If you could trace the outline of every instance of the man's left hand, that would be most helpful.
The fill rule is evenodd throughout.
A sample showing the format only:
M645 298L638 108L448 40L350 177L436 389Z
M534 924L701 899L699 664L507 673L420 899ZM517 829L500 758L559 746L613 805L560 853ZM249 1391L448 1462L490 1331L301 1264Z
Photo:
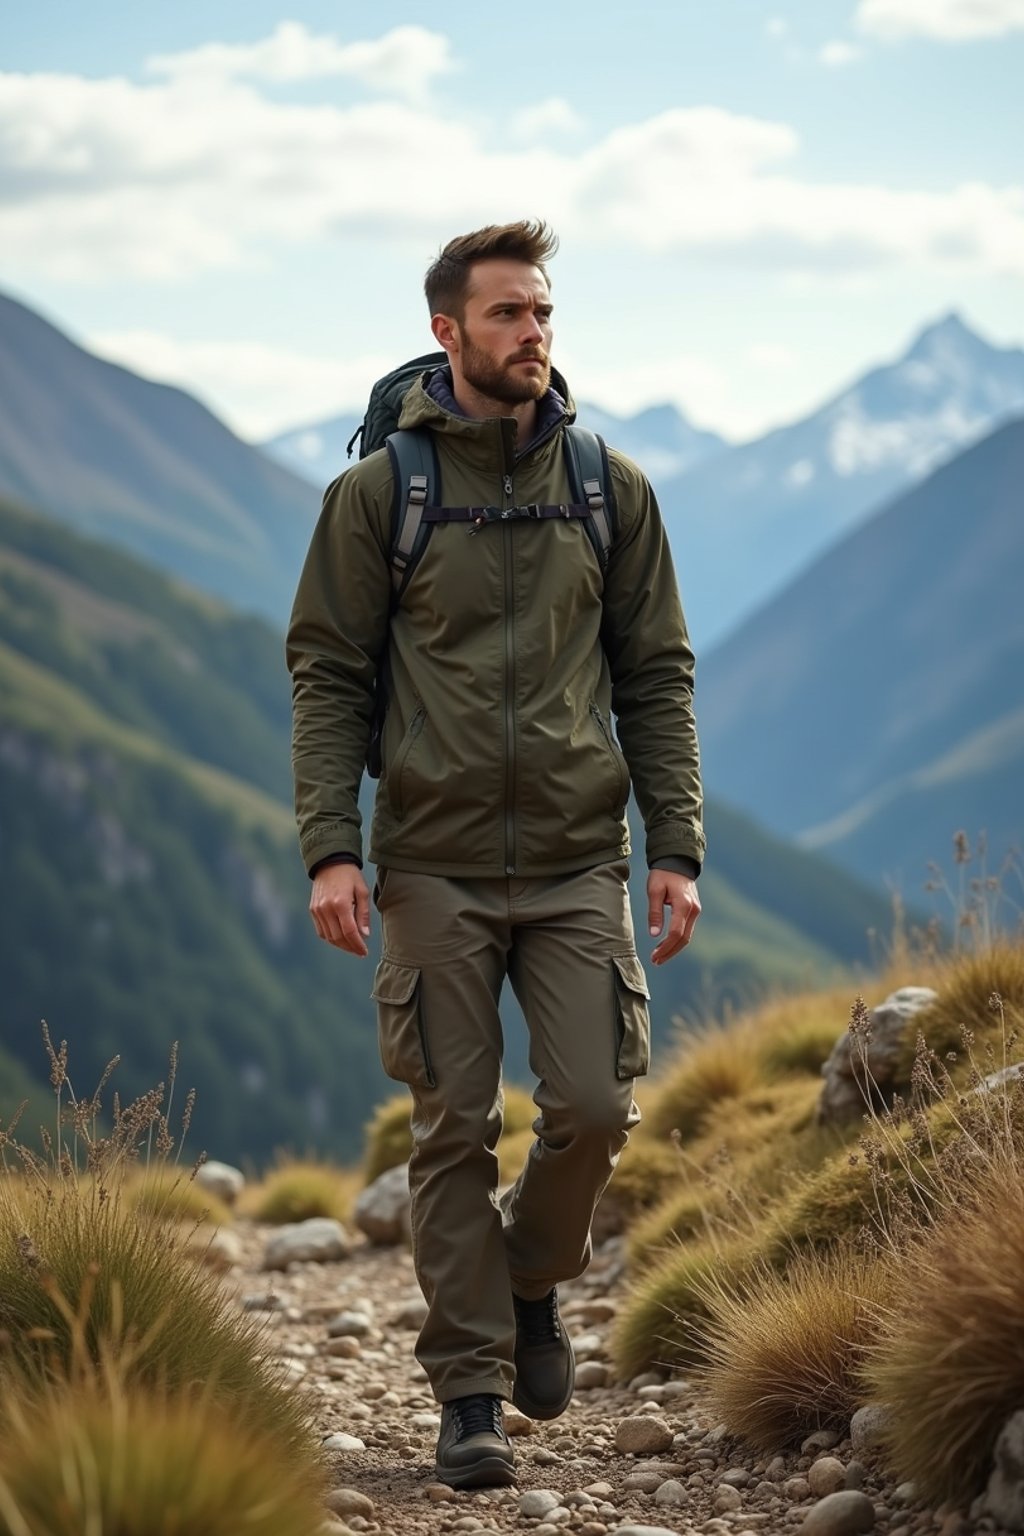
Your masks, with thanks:
M701 908L696 882L686 876L659 869L652 869L648 874L647 885L649 929L652 936L657 937L665 930L661 941L653 951L651 958L653 964L660 965L675 955L690 942ZM665 907L671 910L671 920L665 928Z

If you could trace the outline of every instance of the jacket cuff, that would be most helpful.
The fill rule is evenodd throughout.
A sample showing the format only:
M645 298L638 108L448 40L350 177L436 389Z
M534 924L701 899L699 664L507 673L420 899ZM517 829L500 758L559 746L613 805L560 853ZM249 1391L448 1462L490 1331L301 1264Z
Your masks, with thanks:
M340 854L347 854L362 866L362 840L358 829L352 824L336 823L313 831L301 842L301 853L307 871L312 875L316 867L330 857Z
M688 856L679 855L675 856L663 856L653 860L650 865L650 869L661 869L675 874L682 875L692 880L696 880L699 876L702 867L700 861Z
M648 867L653 867L656 861L665 858L685 858L693 860L697 865L699 871L703 864L706 847L705 837L700 820L680 819L662 822L648 831L646 841L646 855Z
M319 871L332 865L346 863L362 868L362 859L353 854L346 852L341 852L324 856L309 868L309 877L313 880Z

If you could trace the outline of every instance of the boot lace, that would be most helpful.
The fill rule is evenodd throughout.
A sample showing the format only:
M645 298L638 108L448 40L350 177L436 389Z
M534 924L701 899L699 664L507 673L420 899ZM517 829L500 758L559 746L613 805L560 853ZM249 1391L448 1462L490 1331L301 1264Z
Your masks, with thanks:
M556 1290L552 1289L546 1296L538 1300L525 1300L517 1296L513 1298L519 1340L528 1347L560 1343L561 1337Z
M503 1435L501 1398L486 1394L474 1394L455 1400L451 1406L459 1441L483 1433Z

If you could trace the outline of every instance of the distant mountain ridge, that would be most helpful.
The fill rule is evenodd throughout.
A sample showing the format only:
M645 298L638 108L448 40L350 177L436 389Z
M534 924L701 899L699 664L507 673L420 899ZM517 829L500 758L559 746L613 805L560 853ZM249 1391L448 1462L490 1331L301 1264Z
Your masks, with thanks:
M587 402L579 402L577 420L606 439L613 446L633 457L655 483L683 472L728 446L718 434L693 427L673 404L649 407L631 416L618 416ZM360 425L360 415L345 413L281 432L262 444L266 453L322 489L350 463L346 448Z
M1004 425L894 500L829 550L702 661L697 712L708 781L719 793L777 831L827 852L863 877L902 876L920 886L929 859L943 860L955 830L987 831L994 856L1024 842L1024 445L1024 419Z
M83 532L102 537L202 589L227 599L239 610L257 612L284 624L320 501L309 485L230 432L210 411L185 391L144 379L85 350L33 311L0 293L0 492L36 507Z
M950 315L925 329L896 363L871 370L807 418L719 454L658 488L674 552L684 574L683 588L688 620L700 651L724 639L734 627L777 594L791 578L881 504L1024 408L1024 349L994 347L971 331L957 315Z

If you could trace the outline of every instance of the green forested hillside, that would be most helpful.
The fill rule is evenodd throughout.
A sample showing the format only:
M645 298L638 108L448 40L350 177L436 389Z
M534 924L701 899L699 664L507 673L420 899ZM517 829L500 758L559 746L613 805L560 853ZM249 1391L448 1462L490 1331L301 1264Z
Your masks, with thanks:
M369 992L374 957L360 963L317 942L306 911L309 886L297 854L289 794L289 694L281 637L265 624L241 617L117 553L10 505L0 504L0 838L5 865L0 897L0 1049L43 1080L39 1019L69 1041L75 1084L88 1090L111 1054L122 1053L121 1097L161 1078L171 1041L181 1040L182 1082L200 1090L192 1144L219 1156L261 1158L282 1143L353 1153L370 1105L383 1090ZM688 956L651 975L657 1031L666 1030L671 1013L815 978L867 955L867 929L886 924L885 904L814 857L788 847L713 802L707 814L713 854L701 887L706 912ZM638 867L634 906L644 955L643 871ZM525 1048L513 1037L508 1059L511 1074L525 1076Z

